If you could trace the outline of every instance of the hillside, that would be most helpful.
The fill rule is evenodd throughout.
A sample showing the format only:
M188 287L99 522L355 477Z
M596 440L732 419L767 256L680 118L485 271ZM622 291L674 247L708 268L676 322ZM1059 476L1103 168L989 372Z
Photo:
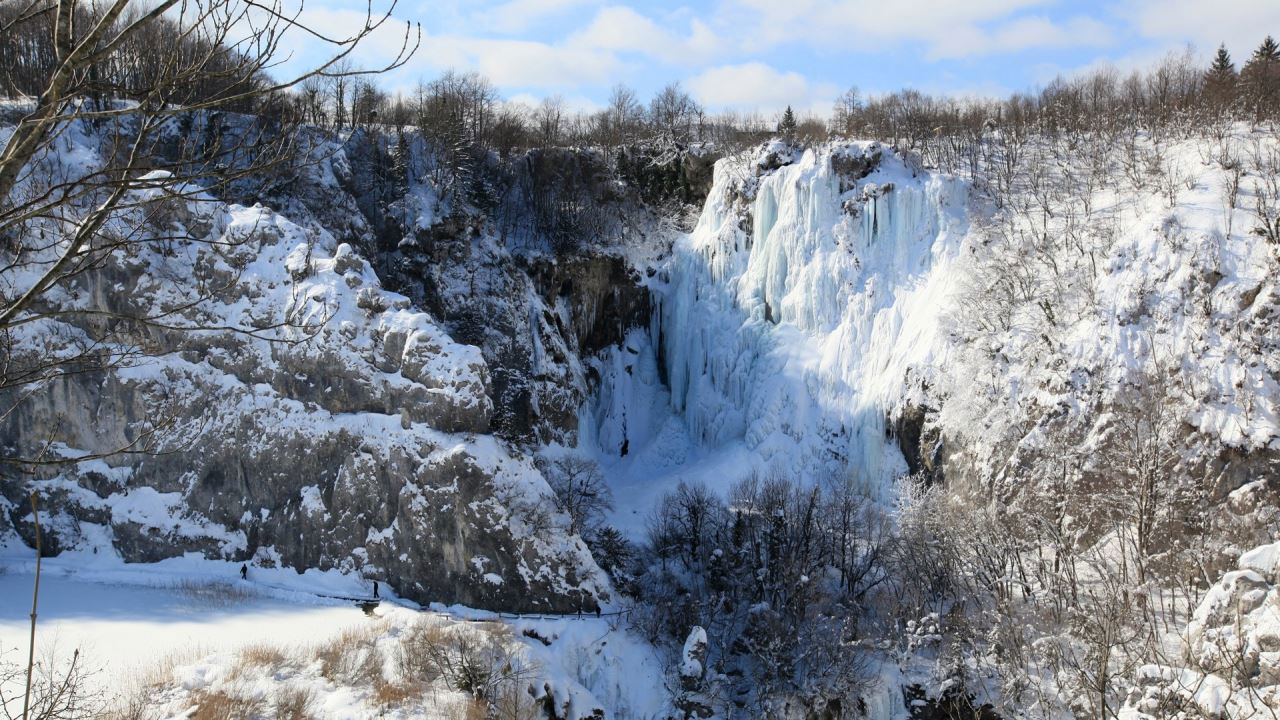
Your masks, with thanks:
M47 297L10 346L14 359L90 355L82 371L9 387L1 434L10 453L59 460L2 476L4 562L26 574L35 532L26 496L39 495L44 546L53 568L150 567L159 576L226 577L241 563L305 593L320 577L360 596L375 579L411 608L440 603L455 621L479 611L564 614L566 619L506 618L500 646L537 661L519 681L573 716L648 717L670 712L742 717L790 698L835 717L852 696L877 719L986 707L1011 718L1033 704L1049 718L1118 699L1132 718L1210 684L1270 703L1269 568L1248 550L1274 540L1280 453L1277 246L1255 228L1274 198L1275 134L1239 125L1224 137L1139 138L1150 173L1127 174L1124 148L1072 138L1037 138L1000 192L880 142L770 142L717 160L696 220L684 226L679 205L652 198L591 150L538 150L494 166L507 189L500 203L458 197L431 170L439 159L421 138L362 130L337 139L314 133L309 154L285 179L247 179L215 196L198 187L167 188L162 170L140 178L116 224L148 235L115 249ZM405 677L390 644L413 628L415 610L397 608L354 643L385 666L377 681L408 693L396 708L458 694L457 684ZM287 683L351 686L331 717L359 717L372 697L356 671L339 681L295 657L235 690L274 704ZM167 713L228 686L232 650L189 659L164 685ZM81 124L26 182L23 193L101 162L106 138ZM572 629L574 653L623 644L625 653L570 668L545 635ZM1223 642L1238 609L1250 639L1198 663L1176 648ZM564 483L599 476L603 500L582 513ZM1092 634L1096 617L1136 631L1121 643ZM652 664L632 678L624 665L638 652ZM706 154L678 160L681 173L710 162ZM1109 652L1102 689L1091 658Z

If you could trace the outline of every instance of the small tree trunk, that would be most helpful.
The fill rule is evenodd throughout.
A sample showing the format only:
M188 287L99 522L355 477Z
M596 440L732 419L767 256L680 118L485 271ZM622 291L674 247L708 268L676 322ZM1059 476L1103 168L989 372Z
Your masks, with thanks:
M28 663L26 671L26 683L23 706L22 720L28 720L34 662L34 653L36 626L42 551L41 533L39 525L37 497L36 493L32 492L30 498L35 529L36 568L32 604Z

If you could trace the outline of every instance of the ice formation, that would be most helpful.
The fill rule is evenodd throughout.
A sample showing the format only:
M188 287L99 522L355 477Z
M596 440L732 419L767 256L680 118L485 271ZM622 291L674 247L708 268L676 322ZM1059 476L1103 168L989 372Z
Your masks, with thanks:
M761 155L723 159L716 164L714 185L694 230L678 240L650 284L656 306L647 336L637 332L624 347L600 362L602 383L583 435L606 455L639 454L630 471L654 470L654 463L676 464L686 450L671 427L673 415L682 424L693 447L704 454L740 444L749 451L748 462L819 482L853 469L854 477L876 491L905 469L903 458L886 434L885 419L919 383L910 376L940 352L939 314L949 287L944 269L957 253L967 229L963 184L911 168L900 156L873 143L818 147L793 156L786 146L767 147ZM781 154L794 161L772 170L762 160ZM744 463L732 462L728 474L745 472Z

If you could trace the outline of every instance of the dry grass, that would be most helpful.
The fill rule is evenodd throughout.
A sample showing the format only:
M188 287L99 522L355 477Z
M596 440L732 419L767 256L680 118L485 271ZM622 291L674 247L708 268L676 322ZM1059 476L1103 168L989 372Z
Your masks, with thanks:
M132 681L141 690L151 690L173 686L176 681L174 673L176 668L185 665L190 664L210 655L210 649L197 645L193 645L174 650L162 656L148 667L136 674Z
M132 687L115 697L111 703L98 720L163 720L165 714L153 708L152 691L137 687Z
M286 664L288 658L285 652L279 647L264 643L255 643L244 647L239 650L239 659L245 664L251 666L274 668Z
M233 679L252 679L267 675L272 675L285 666L292 664L300 666L305 663L305 658L289 655L282 649L276 646L264 643L256 643L245 646L239 650L228 672L228 676Z
M373 690L373 699L375 704L381 708L386 709L398 707L421 695L411 684L391 682L380 676L374 681Z
M271 718L282 720L313 720L321 713L318 690L299 680L317 673L336 686L360 690L372 710L387 712L410 707L445 685L485 699L447 703L440 709L455 720L480 720L496 712L506 717L524 720L534 703L528 695L529 667L507 647L512 639L509 629L501 624L471 624L462 626L423 617L407 627L394 627L385 621L346 628L320 644L300 649L263 642L245 645L233 653L215 658L227 669L222 683L192 692L185 707L195 707L187 720L253 720ZM133 688L104 720L161 720L154 709L160 689L174 689L179 683L177 669L211 655L208 650L194 647L164 657L133 682ZM271 678L273 690L265 695L253 692L251 683Z
M370 684L382 679L381 654L376 645L376 640L384 629L382 623L359 628L350 628L316 648L315 657L320 663L320 672L327 679L335 683L351 685Z
M231 607L242 604L252 597L252 593L247 588L229 581L215 580L211 581L199 581L191 579L182 579L174 586L174 590L195 607L210 609L217 609Z
M191 699L196 708L195 712L188 716L189 720L256 720L266 713L267 705L263 699L222 689L215 690L201 690L193 693Z
M489 715L489 710L487 705L479 700L472 699L468 699L457 703L448 709L448 717L452 720L486 720Z
M386 629L384 623L366 627L348 629L316 649L315 654L320 663L320 672L326 679L339 684L356 687L368 687L372 689L371 702L384 710L400 706L421 695L421 686L412 678L407 682L395 681L387 678L383 671L384 655L376 642Z
M210 655L210 650L197 644L171 651L117 684L115 694L101 720L159 720L165 715L153 707L157 692L169 689L179 684L175 674L176 668L195 662Z
M312 720L315 701L315 695L313 689L302 687L287 687L280 690L277 694L274 706L274 719L279 720Z

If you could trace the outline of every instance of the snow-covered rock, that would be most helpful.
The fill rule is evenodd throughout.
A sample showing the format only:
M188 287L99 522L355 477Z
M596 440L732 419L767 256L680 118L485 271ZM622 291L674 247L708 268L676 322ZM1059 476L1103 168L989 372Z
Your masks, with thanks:
M707 637L705 629L699 626L694 626L690 631L682 649L679 671L682 682L695 684L701 680L704 674L704 663L706 659L708 648Z
M44 470L35 480L14 474L2 478L8 522L28 540L33 526L20 501L33 488L45 497L47 549L93 546L137 563L193 552L237 561L258 558L296 568L336 568L382 579L407 597L503 609L576 610L605 598L607 584L582 543L545 509L550 492L536 467L489 432L494 411L490 371L480 348L455 341L439 321L383 287L370 262L303 212L299 223L267 207L229 204L197 192L163 201L164 212L145 218L146 205L112 222L189 240L132 244L48 296L48 305L163 319L109 335L124 359L110 366L7 392L27 393L0 424L4 446L35 452L47 440L69 460L130 448L146 450ZM19 349L33 354L82 344L103 335L93 316L64 315L27 324ZM77 146L58 162L93 164L91 137L70 134ZM491 560L480 570L471 560L479 555Z
M1155 664L1140 667L1135 680L1135 688L1120 716L1137 720L1153 718L1270 718L1280 711L1280 587L1275 584L1276 545L1265 545L1246 552L1240 558L1240 569L1226 573L1205 595L1186 628L1185 639L1188 662L1186 667Z

